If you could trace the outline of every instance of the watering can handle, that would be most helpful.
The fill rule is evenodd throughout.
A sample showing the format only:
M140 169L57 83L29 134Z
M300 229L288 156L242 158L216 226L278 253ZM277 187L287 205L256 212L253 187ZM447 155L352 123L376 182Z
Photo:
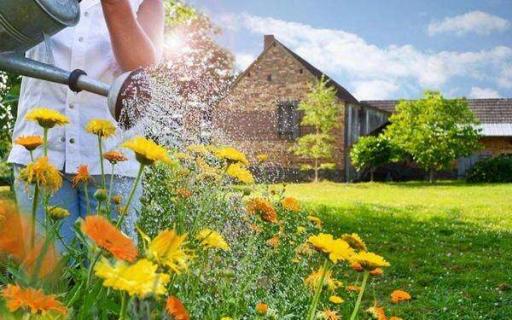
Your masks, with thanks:
M14 53L5 53L0 55L0 65L2 70L25 76L67 85L75 92L82 90L84 90L104 96L108 96L110 88L110 85L97 81L86 76L85 72L78 70L71 72L66 71L56 67L26 58L22 55Z

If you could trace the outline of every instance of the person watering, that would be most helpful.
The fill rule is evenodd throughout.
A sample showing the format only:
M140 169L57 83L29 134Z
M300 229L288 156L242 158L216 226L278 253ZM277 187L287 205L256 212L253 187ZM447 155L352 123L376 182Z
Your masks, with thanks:
M28 58L53 64L64 69L83 69L89 76L109 84L121 73L157 64L162 56L164 25L164 11L162 0L84 0L80 2L81 18L79 24L72 28L67 28L26 53ZM61 170L64 180L62 188L51 197L50 205L65 208L70 212L70 216L64 220L61 231L62 238L67 242L74 238L73 225L76 220L87 215L86 198L90 199L92 208L95 206L93 194L102 186L97 137L87 132L85 128L88 122L93 119L104 119L115 122L107 106L106 98L87 92L75 93L65 86L31 78L24 77L22 81L17 118L13 135L15 139L20 136L41 135L42 130L36 123L25 120L25 115L34 107L44 107L56 110L68 117L71 124L50 130L48 140L48 159ZM8 160L14 166L16 199L21 210L31 213L32 201L32 193L27 191L23 183L19 180L19 171L31 161L29 152L19 145L14 144ZM112 181L113 194L121 195L125 200L138 171L138 164L130 152L126 152L128 160L118 163L115 168L116 173ZM86 191L83 187L74 188L72 180L80 165L87 165L92 179ZM125 230L133 230L142 190L139 186L125 221ZM121 134L104 140L104 151L117 150L123 141ZM105 173L111 172L109 161L104 161ZM34 158L42 157L42 150L34 150ZM44 219L43 209L39 205L38 219ZM112 177L106 176L107 190Z

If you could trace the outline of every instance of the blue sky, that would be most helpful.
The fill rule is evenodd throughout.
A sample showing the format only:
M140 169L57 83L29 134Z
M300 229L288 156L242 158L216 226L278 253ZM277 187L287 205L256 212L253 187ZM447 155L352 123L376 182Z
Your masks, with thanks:
M260 0L256 1L216 0L190 0L189 2L213 18L225 31L219 42L235 54L238 68L243 69L261 52L263 34L275 34L279 40L344 86L359 99L389 99L418 97L424 89L438 89L448 97L463 96L479 98L489 97L512 97L512 0L431 0L427 1L369 0Z

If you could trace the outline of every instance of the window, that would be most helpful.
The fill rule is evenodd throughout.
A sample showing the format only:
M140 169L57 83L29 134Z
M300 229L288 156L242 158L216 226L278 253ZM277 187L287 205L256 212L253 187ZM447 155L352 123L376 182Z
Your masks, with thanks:
M267 75L267 81L270 81L268 82L272 81L272 75Z
M277 113L278 119L277 128L279 136L283 139L292 140L296 140L299 136L299 116L297 108L298 108L298 101L288 101L286 102L279 102L278 107Z
M303 69L299 69L299 73L302 74L303 74Z

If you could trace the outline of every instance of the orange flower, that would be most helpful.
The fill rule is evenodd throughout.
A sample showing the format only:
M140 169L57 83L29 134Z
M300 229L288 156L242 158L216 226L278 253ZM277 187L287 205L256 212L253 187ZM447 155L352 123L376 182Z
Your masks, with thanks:
M377 268L375 269L371 271L370 270L370 275L375 276L379 276L383 275L384 272L383 271L381 268Z
M360 263L356 262L355 262L351 264L351 267L354 271L359 272L363 272L364 270L364 269L361 265Z
M190 198L192 196L192 192L189 189L185 188L178 188L176 192L177 196L181 198L186 199Z
M277 223L277 214L271 204L266 200L262 198L251 198L247 203L246 207L247 211L251 214L258 214L262 220L273 223Z
M356 285L350 285L346 287L346 290L349 292L359 292L361 291L361 287L360 287Z
M371 315L372 319L379 320L387 320L387 316L386 316L384 308L383 308L376 305L372 307L371 306L368 310L367 308L367 312Z
M103 158L110 162L112 164L116 164L119 162L127 161L128 159L124 154L118 151L110 151L103 154Z
M80 165L77 170L76 175L73 177L72 182L73 187L76 188L79 184L86 183L90 180L90 177L88 167L87 165Z
M37 148L43 144L43 140L41 136L19 136L21 137L16 138L15 143L24 147L26 150L31 151L35 150Z
M44 314L51 312L59 313L63 315L67 315L67 310L64 305L60 302L52 295L46 295L40 290L30 288L24 289L16 285L9 285L3 289L1 294L7 303L7 307L11 312L15 312L20 309L24 309L31 312L33 314L39 313Z
M28 250L22 262L22 265L27 274L33 276L36 271L38 272L37 276L40 278L46 278L47 276L54 275L58 275L57 268L59 266L60 258L54 245L50 245L49 247L45 248L45 239L40 239L35 240L38 241L34 247L34 248Z
M301 208L300 204L297 200L297 199L290 197L285 197L281 202L282 205L284 209L295 213L300 212Z
M268 305L264 303L258 303L255 308L257 314L262 315L266 315L268 311Z
M130 238L126 236L114 226L104 217L95 215L97 216L90 216L86 217L82 225L82 232L94 241L99 247L104 249L111 253L117 259L133 262L136 258L138 254L136 246Z
M166 309L170 316L171 315L174 319L175 320L189 320L190 318L186 309L182 302L176 297L172 296L168 298L166 305Z
M394 316L393 316L388 319L390 320L404 320L402 318Z
M340 320L341 318L336 311L330 310L325 310L321 312L319 312L318 317L319 315L320 319L329 320Z
M412 297L411 296L408 292L401 290L396 290L391 293L391 299L392 303L398 303L411 300Z
M279 247L280 241L280 237L277 235L274 236L266 241L266 244L271 247L275 249Z

